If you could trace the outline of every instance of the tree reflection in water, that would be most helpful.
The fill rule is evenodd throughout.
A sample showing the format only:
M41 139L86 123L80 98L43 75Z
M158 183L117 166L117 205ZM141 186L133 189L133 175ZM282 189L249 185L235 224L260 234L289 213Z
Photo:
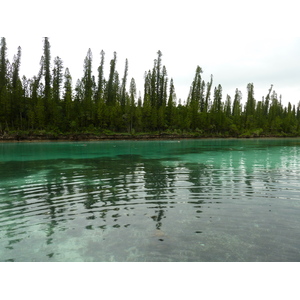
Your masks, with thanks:
M182 149L165 158L149 157L136 154L128 154L95 158L73 159L56 159L16 162L2 162L1 166L6 171L0 173L0 230L1 260L70 260L66 253L75 253L73 259L80 260L202 260L210 260L211 251L222 257L222 253L211 247L211 243L217 243L228 251L237 251L229 257L236 257L241 260L237 244L255 248L254 241L258 240L263 246L269 232L275 232L276 219L264 215L264 219L260 219L259 215L264 207L262 202L271 213L271 200L280 199L280 194L276 193L283 179L299 177L293 170L281 171L282 163L290 168L298 164L294 159L270 164L270 155L265 159L260 158L262 149L252 153L252 158L243 150L216 150L218 159L206 152L213 151L212 147L203 147L201 156L197 155L197 149L191 147L188 159L183 154ZM249 241L245 240L244 231L248 232ZM281 216L277 213L278 220L283 220ZM286 186L282 183L282 191Z

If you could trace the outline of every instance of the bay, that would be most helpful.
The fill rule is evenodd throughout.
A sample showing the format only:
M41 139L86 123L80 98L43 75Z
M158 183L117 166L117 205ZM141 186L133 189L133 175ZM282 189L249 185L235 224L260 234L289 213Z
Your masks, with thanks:
M128 261L132 262L171 261L217 261L300 261L300 139L205 139L197 140L76 142L0 143L0 261Z

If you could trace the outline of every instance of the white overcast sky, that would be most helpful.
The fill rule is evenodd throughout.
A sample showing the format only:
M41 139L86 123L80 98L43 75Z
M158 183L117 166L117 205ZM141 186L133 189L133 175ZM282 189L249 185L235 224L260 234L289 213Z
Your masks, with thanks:
M236 87L241 90L245 102L247 84L253 81L255 89L255 98L259 100L266 95L272 83L278 95L282 94L284 105L289 101L296 105L300 99L300 62L299 1L230 0L182 1L149 0L69 1L37 1L27 0L17 1L11 0L2 5L0 23L1 36L7 37L8 57L11 62L19 44L22 48L22 56L21 75L32 77L38 73L40 57L43 53L43 36L50 37L52 63L56 56L60 56L73 77L73 85L83 74L83 64L88 48L92 49L94 74L97 77L101 49L105 51L106 72L104 77L108 78L109 63L113 56L113 51L117 51L117 70L122 78L124 73L125 59L129 61L129 81L134 76L138 90L143 94L144 72L152 68L159 49L163 52L162 62L166 66L169 78L173 78L177 96L184 102L187 98L197 65L203 69L203 78L206 82L210 80L210 75L214 75L214 86L221 84L223 88L223 100L228 93L233 99Z

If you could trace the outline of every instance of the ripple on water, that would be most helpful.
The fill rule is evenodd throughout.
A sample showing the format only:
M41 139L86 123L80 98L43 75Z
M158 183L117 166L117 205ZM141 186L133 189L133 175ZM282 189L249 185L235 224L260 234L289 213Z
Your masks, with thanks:
M179 143L157 144L151 155L129 154L108 155L108 143L105 148L106 157L96 154L102 150L97 147L91 152L95 158L60 159L37 161L5 162L8 176L0 175L0 261L37 261L299 261L299 222L300 202L298 198L300 188L298 184L300 177L298 152L287 147L280 149L261 146L259 148L235 145L215 148L206 144L201 150L201 142L185 142ZM115 148L139 152L141 143L129 148L122 143ZM89 153L90 143L84 146ZM158 152L164 149L162 158ZM183 148L185 143L193 146ZM171 147L181 145L177 150Z

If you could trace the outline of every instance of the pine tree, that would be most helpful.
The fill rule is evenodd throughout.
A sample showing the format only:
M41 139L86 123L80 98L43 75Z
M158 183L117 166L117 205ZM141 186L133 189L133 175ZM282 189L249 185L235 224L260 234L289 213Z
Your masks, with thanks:
M61 101L61 93L63 78L63 63L60 57L57 56L54 61L53 77L53 85L50 104L49 110L51 118L52 127L57 128L61 127L61 125L63 122L63 115Z
M53 98L56 105L58 105L60 101L61 94L61 90L63 79L63 63L60 57L57 56L54 61L53 78Z
M160 84L159 82L160 90L158 96L158 108L162 106L164 107L166 106L167 98L167 83L168 85L167 71L165 66L163 66L162 73L160 79Z
M126 85L128 73L128 61L126 58L125 67L124 76L122 80L121 95L121 106L124 107L126 102Z
M23 114L25 110L24 102L23 89L21 80L19 76L21 61L21 47L18 47L18 50L17 55L14 56L14 60L12 66L12 72L11 93L11 105L12 109L11 120L11 124L16 126L17 127L22 129L23 125Z
M134 127L135 131L139 132L142 131L143 122L142 117L142 99L140 91L139 94L137 106L135 110L135 118Z
M157 72L157 60L154 60L154 66L152 70L151 78L150 89L150 94L151 106L154 108L158 107L157 106L157 98L158 92L157 94L158 89L157 84L157 77L158 79Z
M49 122L53 121L52 120L53 115L52 117L53 104L51 100L52 95L51 94L51 60L50 47L49 38L45 36L44 41L44 45L43 66L43 75L45 80L44 83L44 89L45 109L46 109L45 113L47 114L46 119Z
M227 118L231 117L232 113L231 108L231 97L228 95L227 94L226 101L224 107L224 112Z
M45 88L43 84L41 83L41 79L43 75L44 65L44 56L41 57L40 66L40 70L37 77L36 75L33 80L32 95L32 103L34 110L34 117L36 117L36 121L32 118L30 123L34 128L36 122L38 129L44 129L45 127L46 118L45 95Z
M81 79L77 79L75 86L74 93L74 101L73 105L74 109L74 116L75 116L73 125L74 124L76 123L76 127L75 125L74 128L85 128L87 124L86 115L85 110L84 112L84 107L83 103L85 94L84 91L84 87L83 80Z
M96 97L96 103L98 104L101 98L102 99L103 99L104 89L104 81L105 83L104 74L104 66L105 52L102 50L100 54L101 54L101 60L100 65L98 68L98 83Z
M65 118L65 128L68 129L71 127L76 127L72 117L73 117L72 110L73 106L72 99L72 77L68 68L66 68L64 75L64 84L63 103L63 110Z
M116 100L115 95L115 89L114 91L115 85L114 87L115 72L117 56L116 52L114 52L114 58L111 60L110 65L110 70L109 79L107 85L107 105L111 105L110 106L114 105Z
M283 106L282 108L281 100L278 99L278 96L276 92L274 90L271 96L271 102L269 111L269 115L268 119L270 131L273 133L276 133L281 131L282 120Z
M135 110L136 104L135 106L136 92L136 84L134 78L132 78L130 82L129 96L128 100L127 109L128 123L129 132L132 133L133 128L134 116Z
M14 56L14 59L12 67L13 68L12 73L12 88L15 89L17 85L17 83L20 78L19 79L19 74L21 62L21 47L18 47L18 51L17 55Z
M8 116L11 114L11 110L9 92L6 86L4 86L1 88L0 95L0 131L2 132L4 129L9 130L8 120Z
M211 110L213 113L217 113L222 112L222 87L219 83L218 87L215 88L214 93L214 98Z
M254 87L253 83L249 83L247 86L247 99L245 107L245 125L246 129L255 128L255 117L256 101L254 97Z
M283 117L282 124L282 128L283 132L291 134L296 135L297 127L295 105L292 108L292 105L289 101L288 103L288 107L285 107Z
M200 66L197 66L194 79L192 85L190 89L190 94L188 98L189 103L194 106L197 111L200 111L200 101L202 97L202 94L201 96L203 89L201 88L202 82L201 75L203 72Z
M233 117L235 117L236 118L241 116L241 107L242 93L237 89L236 88L233 104L233 108L232 113Z
M150 102L151 96L151 72L150 70L147 72L145 72L144 77L144 97L143 101L144 103L148 101Z
M0 58L0 129L1 133L4 129L4 128L8 128L8 121L7 117L10 115L10 105L9 101L8 84L8 62L6 57L7 55L7 51L6 40L3 36L1 39Z
M262 100L263 101L258 101L256 107L256 111L255 115L256 123L257 127L261 129L265 127L266 117L265 119L264 112L264 101Z
M162 84L161 81L161 64L162 58L161 60L162 54L163 53L159 50L157 53L158 56L156 66L156 95L158 98L160 94L161 95ZM160 100L157 99L158 108L161 105Z
M190 123L191 129L195 130L196 129L200 127L200 105L201 99L204 99L204 89L202 86L202 80L201 76L202 72L203 72L201 67L197 66L194 79L190 88L190 91L187 104L189 109L189 113L188 116L190 120Z
M100 65L98 68L98 81L96 97L96 102L97 118L97 122L100 129L105 129L107 125L107 113L105 99L104 94L105 86L104 69L105 53L102 49L101 53L101 60Z
M6 40L3 36L1 39L0 58L0 93L2 89L2 88L6 86L7 86L7 74L8 70L7 65L7 60L6 55L7 57L7 51Z
M255 102L254 95L254 87L253 83L249 83L247 86L247 100L246 104L245 109L246 116L253 115L255 114L256 100Z
M218 87L215 87L214 92L214 97L212 105L210 110L211 118L210 123L211 121L211 127L212 131L218 132L218 133L224 129L223 125L224 121L223 103L222 100L222 87L219 83Z
M266 98L264 102L264 115L267 116L269 111L270 100L270 96L273 88L273 85L271 85L270 90L269 88L268 95L267 94Z
M142 110L143 128L142 130L146 131L147 129L149 130L151 126L151 108L152 104L151 97L151 83L152 75L150 70L147 72L145 72L144 79L144 96Z
M113 97L112 97L114 105L115 104L117 103L120 104L120 81L119 74L116 70L114 74L113 86L112 93Z
M211 74L211 78L210 82L207 83L207 88L205 100L204 110L203 110L205 113L208 112L209 109L210 101L211 90L213 82L213 77Z
M142 128L146 131L156 130L157 124L157 61L155 58L153 69L148 71L148 73L145 72L144 96L143 109L143 122L144 128Z
M86 127L92 123L94 119L94 115L93 94L94 80L92 74L92 62L93 58L91 49L89 48L86 56L84 62L84 75L82 79L83 94L82 105L82 109L83 117L82 124Z
M175 104L176 98L175 89L174 85L173 78L171 78L170 85L169 96L166 111L166 120L169 127L170 128L171 126L172 128L175 123L174 117L174 113L176 108L176 102Z

